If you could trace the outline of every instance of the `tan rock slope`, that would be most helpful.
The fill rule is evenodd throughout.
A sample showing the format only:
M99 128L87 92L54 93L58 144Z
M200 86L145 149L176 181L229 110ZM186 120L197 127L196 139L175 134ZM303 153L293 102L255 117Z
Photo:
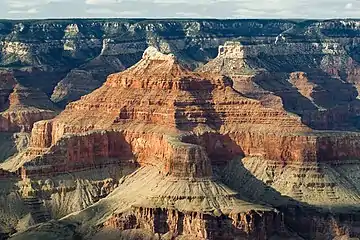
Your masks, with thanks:
M99 239L109 233L114 238L139 231L164 239L269 239L273 237L288 239L297 238L299 234L307 239L316 239L357 234L352 225L356 218L355 211L360 200L356 172L352 170L353 178L344 177L350 168L357 169L360 156L358 148L359 134L346 132L339 133L315 131L301 122L302 118L283 109L281 100L248 79L238 88L231 77L208 72L192 72L181 66L173 55L164 55L151 46L144 53L142 58L137 64L121 73L110 75L103 86L78 101L69 104L63 112L53 119L35 123L32 133L30 146L21 157L9 160L8 165L2 167L20 174L24 182L44 176L58 176L68 173L97 170L108 167L120 170L122 178L111 194L88 208L65 217L62 221L37 226L15 236L14 239L30 239L45 233L52 224L68 234L69 228L87 238ZM316 86L307 82L304 76L294 74L303 82L302 92L306 95ZM337 219L337 214L332 222L327 220L341 210L350 220ZM310 216L303 208L308 209L311 204L314 208ZM128 170L139 168L129 175ZM257 96L250 96L250 91Z

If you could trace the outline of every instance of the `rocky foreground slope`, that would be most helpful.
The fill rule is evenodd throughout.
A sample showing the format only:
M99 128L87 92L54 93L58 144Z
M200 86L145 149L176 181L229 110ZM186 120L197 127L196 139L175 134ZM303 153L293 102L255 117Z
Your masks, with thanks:
M357 181L360 155L358 145L360 134L356 132L336 132L315 130L303 123L301 116L289 112L279 106L263 104L262 98L250 97L236 90L232 77L206 71L194 72L182 66L173 54L166 55L151 47L146 50L138 63L121 73L110 75L103 86L78 101L69 104L63 112L53 119L35 123L32 131L30 146L20 156L10 159L2 167L21 176L22 193L44 200L45 206L54 213L65 207L60 198L71 196L88 207L58 220L38 225L14 235L13 239L37 239L45 236L50 239L73 239L80 236L86 239L153 239L331 239L337 237L359 237L358 226L359 185ZM88 173L107 172L109 167L118 174L112 174L111 184L99 179L103 194L96 193L92 181L76 190L66 186L66 180L59 182L69 173L75 176L83 175L76 182L80 185ZM87 201L88 190L95 191ZM94 197L103 198L97 203ZM72 212L75 208L63 212ZM78 191L84 191L73 196Z

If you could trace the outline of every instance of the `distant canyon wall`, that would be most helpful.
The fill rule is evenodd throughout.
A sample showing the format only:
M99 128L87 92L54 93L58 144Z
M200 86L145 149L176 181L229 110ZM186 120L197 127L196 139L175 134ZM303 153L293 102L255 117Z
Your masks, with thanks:
M75 100L97 88L105 81L107 75L121 71L137 62L141 57L142 53L149 45L157 47L161 51L167 53L172 52L186 65L194 69L217 56L218 47L229 40L239 40L246 45L257 45L246 50L245 56L260 57L264 55L304 54L311 55L324 55L328 54L345 55L351 55L355 60L359 59L360 21L350 20L308 21L278 20L147 20L143 19L131 20L120 19L88 20L78 19L74 20L48 20L4 21L0 22L0 67L11 69L22 85L39 88L49 95L53 101L63 106L70 101Z

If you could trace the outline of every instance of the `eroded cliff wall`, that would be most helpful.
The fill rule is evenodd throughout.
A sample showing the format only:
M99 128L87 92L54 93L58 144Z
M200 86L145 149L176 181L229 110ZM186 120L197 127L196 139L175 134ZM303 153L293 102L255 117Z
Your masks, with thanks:
M74 100L100 86L108 74L120 71L136 63L141 57L143 51L149 46L154 46L166 53L172 52L187 65L194 68L208 61L216 56L218 46L228 40L241 39L246 45L262 44L248 52L244 56L260 57L260 53L264 55L281 55L275 45L281 45L287 56L305 52L307 57L302 60L305 64L313 64L314 59L321 55L337 53L341 56L350 55L355 61L359 61L359 39L360 33L359 22L354 20L306 21L276 20L127 20L120 19L102 20L79 20L72 20L2 21L0 28L0 66L15 70L16 75L25 86L37 87L49 95L52 95L52 100L62 105ZM340 63L344 65L350 64L341 57L334 62L329 58L317 64ZM346 68L351 76L357 76L358 71L351 68ZM281 62L277 61L272 67L281 67Z

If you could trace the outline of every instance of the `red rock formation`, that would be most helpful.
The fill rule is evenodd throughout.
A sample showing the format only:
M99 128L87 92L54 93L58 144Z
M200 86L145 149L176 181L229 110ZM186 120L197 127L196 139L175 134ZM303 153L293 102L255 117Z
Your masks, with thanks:
M32 137L32 147L50 147L49 137L52 145L65 134L112 128L117 129L126 129L129 133L138 124L143 124L149 128L153 125L162 125L161 130L175 133L181 130L190 130L202 124L218 129L223 124L227 129L248 126L270 129L281 128L287 131L306 129L300 122L298 117L289 116L286 112L263 107L260 102L241 96L231 88L231 82L226 78L216 75L204 73L193 73L179 66L173 57L158 54L151 49L144 53L143 60L133 67L119 74L111 75L105 84L91 94L84 97L79 101L69 104L64 112L48 123L42 122L35 124ZM51 133L44 137L45 133L51 128Z
M177 169L191 168L189 163L196 164L196 159L192 155L203 155L202 150L195 146L190 147L181 143L174 143L175 147L170 146L160 133L159 141L141 132L132 130L138 124L155 125L163 125L163 129L176 133L176 128L183 130L192 128L200 124L207 124L216 128L221 125L235 127L247 126L268 128L300 129L304 128L297 118L288 116L285 112L262 107L258 101L248 99L239 95L231 89L230 83L227 79L217 75L199 74L192 73L176 64L175 59L171 56L164 56L151 49L145 53L142 61L132 68L120 74L110 76L105 85L90 95L83 97L80 101L70 104L60 116L53 120L35 123L32 136L32 147L40 148L49 147L57 142L64 134L84 132L89 130L114 128L123 129L125 125L128 129L124 135L127 143L129 143L137 157L137 161L142 164L147 162L143 160L149 156L160 156L158 161L165 163L165 172L176 172L172 168L176 165ZM187 159L183 156L190 156L182 168L179 160L174 161L179 153L179 159ZM190 174L191 170L183 171L177 174L202 175L198 170ZM209 175L209 167L204 167L205 175ZM138 95L133 95L135 90ZM138 147L143 144L148 146ZM203 157L197 159L206 159Z
M11 73L0 73L0 110L2 111L0 115L0 131L23 131L30 132L34 123L40 120L53 118L56 114L57 109L50 101L46 95L38 90L24 87L18 83Z
M290 115L283 110L265 107L258 101L244 97L232 89L231 83L228 79L215 74L189 72L176 63L176 59L170 55L164 55L151 48L145 52L142 60L133 67L119 74L111 75L103 86L80 100L69 104L65 110L55 119L36 123L32 135L32 148L47 148L57 143L65 134L75 134L95 130L116 129L123 132L124 144L128 144L140 164L159 163L165 163L165 173L175 173L177 168L188 174L195 176L201 176L201 172L183 171L190 168L191 162L197 166L204 166L201 171L208 175L211 171L206 165L208 161L202 150L190 144L184 144L181 140L174 138L170 140L163 137L164 133L177 135L180 131L189 131L207 126L220 132L211 139L205 137L199 145L203 146L209 156L214 156L211 152L215 142L224 143L224 135L228 135L228 144L226 156L229 159L237 154L243 154L247 156L260 156L266 159L271 159L282 163L297 162L310 162L349 159L359 157L356 143L357 135L344 135L335 137L335 143L325 139L333 138L314 133L300 122L300 118ZM310 84L303 73L293 73L290 80L304 95L310 99L314 84ZM179 154L179 159L186 159L182 168L179 160L174 161ZM212 161L225 157L218 154ZM201 164L196 163L196 159L204 159ZM206 134L207 130L201 130L199 135ZM333 151L323 151L329 148ZM74 162L81 160L75 158ZM152 156L150 161L148 155Z
M126 142L122 134L117 132L107 132L103 131L73 136L69 136L62 139L50 148L45 153L29 162L25 163L22 169L22 179L30 176L49 175L75 171L80 171L85 169L100 168L107 165L114 164L121 164L121 160L126 164L132 164L133 155L129 146Z
M142 60L134 66L121 73L111 75L103 86L76 102L70 103L62 113L53 119L35 123L31 138L31 150L44 149L45 153L27 161L21 168L23 178L39 175L50 175L101 167L108 164L122 165L135 164L140 165L140 180L135 178L137 173L122 181L119 191L134 192L128 195L144 200L131 213L125 213L123 209L128 209L134 203L122 195L113 195L124 206L107 221L106 225L122 229L142 228L158 233L173 232L177 234L213 239L220 237L245 236L257 239L265 239L275 231L280 231L283 226L283 219L278 220L278 215L268 208L261 213L247 212L238 198L238 194L233 192L214 180L214 167L227 165L232 159L244 156L275 161L280 168L291 164L324 163L359 159L358 143L359 135L355 133L334 134L315 131L303 124L300 116L290 114L280 107L275 98L270 99L267 106L264 101L271 93L261 90L257 97L251 98L234 90L232 82L229 78L216 74L204 72L192 72L180 66L172 55L165 55L158 52L153 48L149 48L144 54ZM293 73L289 83L310 101L317 84L311 84L303 73ZM149 191L137 186L148 183ZM150 178L145 177L153 171L156 173ZM161 227L165 221L168 226L167 230ZM150 171L146 171L151 166L156 166ZM239 209L232 212L228 209ZM173 205L176 211L172 211Z
M90 169L97 166L101 166L118 162L119 159L127 163L131 163L135 159L141 165L163 165L162 170L164 174L169 174L179 177L198 177L211 176L211 167L210 162L204 149L197 145L182 143L178 138L165 137L163 134L155 133L124 132L120 131L106 131L96 132L78 135L69 135L60 139L56 144L51 146L42 156L25 164L23 168L23 177L33 175L42 175L67 172L72 171L78 171L82 169ZM28 150L36 149L32 147Z

